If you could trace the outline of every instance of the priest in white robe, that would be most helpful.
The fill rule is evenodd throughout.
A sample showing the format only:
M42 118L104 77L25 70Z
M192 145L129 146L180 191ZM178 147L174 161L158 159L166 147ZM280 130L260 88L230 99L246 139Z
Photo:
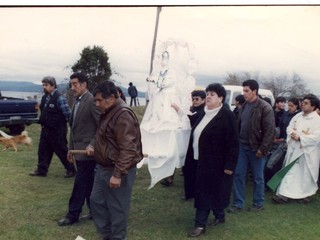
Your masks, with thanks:
M316 111L319 106L319 100L315 95L309 94L304 97L302 104L302 112L296 115L291 121L287 129L287 139L288 147L285 159L284 166L286 166L295 161L292 167L283 178L277 190L276 194L272 199L277 203L287 203L291 199L295 199L302 203L306 203L310 202L310 196L314 195L317 192L318 188L317 182L319 173L320 147L320 118Z

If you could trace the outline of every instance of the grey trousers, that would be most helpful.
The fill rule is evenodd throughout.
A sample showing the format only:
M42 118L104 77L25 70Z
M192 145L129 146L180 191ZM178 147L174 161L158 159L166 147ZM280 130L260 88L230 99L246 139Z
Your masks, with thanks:
M121 186L115 189L109 187L109 181L112 175L112 171L105 171L102 166L98 164L95 176L94 183L90 199L91 210L94 222L98 232L103 239L118 240L126 240L127 224L131 198L131 192L136 176L136 168L130 169L127 175L122 177Z

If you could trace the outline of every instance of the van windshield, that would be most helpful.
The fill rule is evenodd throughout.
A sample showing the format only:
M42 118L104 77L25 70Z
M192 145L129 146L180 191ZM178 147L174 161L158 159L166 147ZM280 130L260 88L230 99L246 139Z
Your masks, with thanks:
M231 102L230 101L230 97L231 91L230 90L226 90L226 97L224 102L227 103Z
M234 91L232 102L232 105L235 105L236 100L235 99L238 95L242 95L242 92L238 91Z

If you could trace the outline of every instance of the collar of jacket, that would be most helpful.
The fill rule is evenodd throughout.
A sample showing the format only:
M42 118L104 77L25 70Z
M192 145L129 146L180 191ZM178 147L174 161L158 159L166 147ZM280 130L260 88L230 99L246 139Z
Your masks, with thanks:
M115 109L122 105L126 105L122 100L121 98L116 98L114 104L107 109L102 115L105 115L109 113Z

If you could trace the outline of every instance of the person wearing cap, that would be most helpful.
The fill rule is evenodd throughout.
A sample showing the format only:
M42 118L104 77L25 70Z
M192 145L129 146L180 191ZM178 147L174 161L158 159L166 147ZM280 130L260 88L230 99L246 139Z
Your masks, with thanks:
M67 123L70 117L71 112L66 99L57 89L55 78L51 76L47 76L42 79L43 90L45 94L42 98L40 105L41 114L38 122L41 124L41 131L38 152L38 161L37 168L29 174L31 176L46 177L54 152L58 157L66 170L65 178L74 177L76 172L74 164L69 162L67 158L68 149L67 144Z

